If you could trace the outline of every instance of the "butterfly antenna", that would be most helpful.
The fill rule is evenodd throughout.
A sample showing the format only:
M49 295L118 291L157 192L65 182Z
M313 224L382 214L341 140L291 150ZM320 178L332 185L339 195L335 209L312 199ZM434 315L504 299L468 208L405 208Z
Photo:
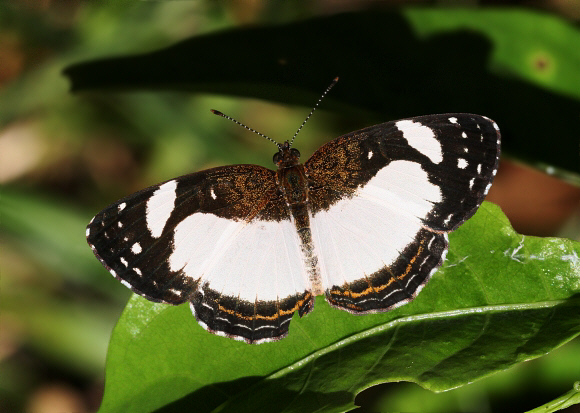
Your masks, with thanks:
M340 79L336 76L331 83L323 93L309 114L298 129L292 138L290 142L290 147L291 147L297 135L312 115L319 105L322 100L326 95L338 81Z
M271 138L257 131L256 130L245 125L231 117L227 115L226 115L219 111L211 108L211 112L216 115L223 117L237 124L242 127L263 137L277 145L279 149L281 148L281 144L280 144Z

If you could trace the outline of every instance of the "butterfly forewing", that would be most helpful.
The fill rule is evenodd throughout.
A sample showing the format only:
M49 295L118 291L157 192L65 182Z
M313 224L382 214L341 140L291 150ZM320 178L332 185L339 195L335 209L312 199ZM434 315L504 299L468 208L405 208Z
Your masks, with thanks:
M499 153L499 132L494 122L482 116L467 114L445 114L424 116L377 125L348 134L324 145L304 164L309 178L312 234L329 303L355 313L384 311L407 302L417 294L436 268L442 264L448 245L446 233L456 228L474 214L486 195L497 168Z

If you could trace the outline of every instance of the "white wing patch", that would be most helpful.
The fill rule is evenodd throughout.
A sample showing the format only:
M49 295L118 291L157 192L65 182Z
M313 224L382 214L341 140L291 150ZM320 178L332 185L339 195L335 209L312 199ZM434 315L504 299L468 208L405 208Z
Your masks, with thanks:
M137 242L132 245L131 250L134 254L138 254L142 252L142 250L141 245Z
M440 142L436 139L432 129L417 122L410 120L402 120L395 123L396 127L402 132L404 137L410 145L426 156L430 158L431 161L437 164L443 160L442 148Z
M303 294L309 287L298 235L294 225L289 221L274 222L266 221L238 222L216 216L212 214L196 213L184 219L175 229L174 238L175 249L169 258L169 264L172 271L184 270L185 275L209 283L210 288L225 295L241 298L252 303L256 300L271 300L282 299L297 293Z
M351 198L340 201L328 209L317 212L311 219L313 242L317 251L321 270L322 281L325 289L336 285L340 286L360 279L394 262L405 248L414 238L423 225L421 221L433 209L433 203L442 201L442 195L439 187L429 182L427 173L416 163L408 161L394 161L384 168Z
M160 186L147 201L146 208L146 219L147 227L151 233L152 237L156 238L160 237L167 221L169 218L174 208L176 197L177 182L174 179Z

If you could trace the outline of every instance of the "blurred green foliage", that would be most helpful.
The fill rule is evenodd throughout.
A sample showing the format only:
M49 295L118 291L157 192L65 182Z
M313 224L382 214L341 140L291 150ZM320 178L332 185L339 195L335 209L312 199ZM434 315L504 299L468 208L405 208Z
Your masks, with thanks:
M206 167L230 163L253 163L271 167L272 145L209 113L214 107L279 140L291 135L309 110L303 106L288 108L287 103L310 106L333 76L342 75L342 81L323 106L333 111L317 113L300 135L299 146L305 159L322 143L350 130L393 118L449 110L481 112L498 120L511 155L533 164L559 167L571 181L577 180L578 158L578 29L561 18L523 10L408 9L388 16L390 24L368 25L369 12L300 22L321 15L315 4L290 2L256 2L252 5L206 1L126 2L3 2L0 7L0 163L1 270L0 287L0 410L7 413L28 410L40 389L54 382L67 384L84 398L86 411L97 409L108 339L130 293L104 271L84 241L84 226L97 211L120 197L151 184ZM357 399L358 404L382 406L382 411L515 411L536 407L568 391L580 372L580 342L576 339L546 356L443 394L434 394L415 385L387 385L365 391ZM195 71L209 67L212 78L200 87L141 88L137 93L127 84L114 90L97 89L72 95L62 71L73 64L117 56L125 58L166 48L183 41ZM292 49L297 60L286 60L285 71L296 61L303 72L280 79L278 51ZM268 35L256 39L258 46L248 46L249 29L210 37L221 30L244 28L251 21ZM153 66L141 65L132 73L151 74ZM266 98L287 104L281 107L251 99ZM361 20L364 32L354 31L353 18ZM274 33L284 40L266 48ZM193 69L186 73L191 83L199 82ZM371 49L356 56L348 53L371 45ZM183 315L183 323L195 324L192 317ZM337 67L346 68L347 77L336 71ZM222 98L218 93L246 97ZM380 60L364 63L368 55ZM183 93L184 89L201 92L197 94ZM416 45L403 55L397 52Z

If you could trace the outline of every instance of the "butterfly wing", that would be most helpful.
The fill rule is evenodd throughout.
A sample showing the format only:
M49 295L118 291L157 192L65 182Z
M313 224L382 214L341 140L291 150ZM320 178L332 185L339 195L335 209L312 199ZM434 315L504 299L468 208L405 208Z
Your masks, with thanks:
M188 301L200 325L214 333L252 342L268 341L285 337L293 312L298 311L302 315L309 311L313 303L300 250L298 236L291 222L289 211L276 185L275 172L255 165L235 165L211 169L181 177L146 189L116 202L97 214L87 228L87 240L96 256L110 272L126 286L152 301L179 304Z
M447 233L455 229L475 213L488 191L498 166L500 135L496 124L488 118L470 114L444 114L424 116L380 124L342 136L321 147L305 164L309 185L312 237L317 252L327 299L334 306L355 313L385 311L405 303L416 296L432 274L443 262L448 246Z

